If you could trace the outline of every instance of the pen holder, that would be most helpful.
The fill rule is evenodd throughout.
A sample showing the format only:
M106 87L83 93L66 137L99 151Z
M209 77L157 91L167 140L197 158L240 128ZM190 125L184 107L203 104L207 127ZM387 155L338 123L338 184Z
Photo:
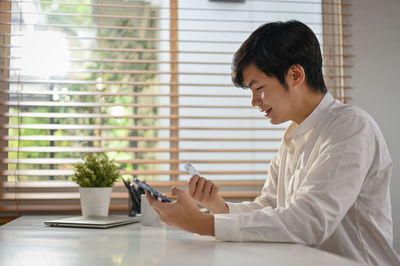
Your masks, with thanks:
M128 205L128 216L134 217L135 216L138 214L140 214L141 210L140 211L140 206L136 206L136 205L131 196L129 196Z
M135 188L135 186L128 181L122 178L123 183L124 181L125 186L127 189L129 194L128 199L128 216L136 216L136 214L140 214L141 212L141 195L145 193L143 189L139 188Z
M159 216L153 208L152 208L147 200L146 195L141 194L141 219L140 221L142 225L149 226L158 226L162 225L162 223Z

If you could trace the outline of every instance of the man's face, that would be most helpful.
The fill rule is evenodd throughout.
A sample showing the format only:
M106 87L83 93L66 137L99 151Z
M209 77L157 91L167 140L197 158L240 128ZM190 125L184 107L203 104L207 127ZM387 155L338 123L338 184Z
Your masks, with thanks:
M281 84L277 78L268 76L263 72L257 68L254 64L251 64L242 71L245 83L252 91L252 106L258 107L270 120L272 124L280 124L293 119L293 104L296 102L292 94L290 84L288 90Z

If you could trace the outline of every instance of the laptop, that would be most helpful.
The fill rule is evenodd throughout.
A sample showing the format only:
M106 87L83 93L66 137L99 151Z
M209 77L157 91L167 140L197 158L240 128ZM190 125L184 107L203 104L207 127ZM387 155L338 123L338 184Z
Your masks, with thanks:
M94 228L103 229L123 225L128 224L135 223L140 221L140 216L131 217L127 216L80 216L76 217L60 219L45 221L44 224L48 226L56 227L73 227Z

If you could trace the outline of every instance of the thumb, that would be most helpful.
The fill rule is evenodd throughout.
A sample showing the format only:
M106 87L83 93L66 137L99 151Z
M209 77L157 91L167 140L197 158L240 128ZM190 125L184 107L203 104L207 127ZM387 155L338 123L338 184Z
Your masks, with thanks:
M179 202L184 205L185 205L185 209L186 208L190 208L194 210L197 210L197 205L193 199L191 197L188 192L182 189L178 188L174 186L174 187L171 188L171 194L177 196L177 202ZM188 210L190 209L186 209Z
M174 185L171 189L171 194L177 196L178 196L178 198L184 197L187 196L187 195L186 191L183 190L175 186Z

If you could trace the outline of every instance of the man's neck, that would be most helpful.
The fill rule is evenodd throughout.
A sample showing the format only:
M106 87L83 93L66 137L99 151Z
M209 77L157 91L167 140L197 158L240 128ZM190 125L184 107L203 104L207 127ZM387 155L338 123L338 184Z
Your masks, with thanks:
M300 124L315 110L322 100L325 95L325 93L312 91L312 92L308 93L301 98L297 117L293 120L296 124Z

